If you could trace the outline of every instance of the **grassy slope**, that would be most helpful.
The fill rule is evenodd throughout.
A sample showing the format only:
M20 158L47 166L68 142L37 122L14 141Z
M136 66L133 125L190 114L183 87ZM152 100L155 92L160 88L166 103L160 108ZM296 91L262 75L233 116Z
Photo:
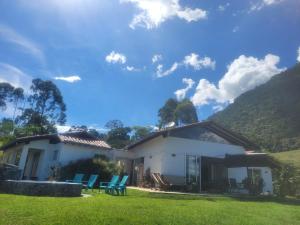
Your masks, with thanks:
M292 165L298 169L299 171L300 169L300 150L292 150L294 151L289 151L285 152L275 153L271 154L272 156L281 162Z
M153 194L130 190L128 196L112 196L104 194L97 194L92 197L86 198L62 198L32 197L0 194L0 224L10 225L29 224L91 224L153 224L203 224L207 225L218 224L238 224L249 225L270 224L274 225L281 224L300 224L300 204L292 204L267 201L254 202L246 199L242 200L234 199L226 197L200 197Z

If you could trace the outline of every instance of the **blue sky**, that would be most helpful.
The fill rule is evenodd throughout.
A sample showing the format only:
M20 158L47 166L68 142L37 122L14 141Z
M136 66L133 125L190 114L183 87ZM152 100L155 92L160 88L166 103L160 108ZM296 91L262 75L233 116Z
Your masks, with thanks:
M186 96L193 101L197 108L199 118L204 119L215 111L223 109L242 93L269 80L273 75L295 64L299 60L300 32L300 2L296 0L211 1L147 0L66 0L32 1L22 0L1 0L0 5L0 81L6 81L28 89L31 79L38 77L51 80L60 88L67 106L67 125L86 125L98 128L102 128L109 119L120 119L127 125L155 125L158 119L157 112L167 99L171 97L181 99ZM0 112L6 117L10 112L9 108L6 112Z

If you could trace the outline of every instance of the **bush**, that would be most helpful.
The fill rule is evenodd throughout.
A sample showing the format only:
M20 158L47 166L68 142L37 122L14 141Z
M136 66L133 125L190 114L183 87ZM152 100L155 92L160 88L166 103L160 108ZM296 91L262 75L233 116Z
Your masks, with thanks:
M275 170L274 171L274 176L275 180L274 185L274 190L275 194L280 195L278 196L284 197L288 195L291 196L295 196L298 194L297 191L300 187L300 173L293 166L285 164L283 164L283 165Z
M81 173L85 174L84 180L87 180L91 174L95 174L99 175L99 176L98 180L105 181L110 181L112 175L119 175L123 172L123 168L119 165L114 162L110 161L109 160L106 156L101 155L94 158L88 159L84 159L73 162L65 166L60 169L60 180L67 180L73 179L74 175L77 173Z

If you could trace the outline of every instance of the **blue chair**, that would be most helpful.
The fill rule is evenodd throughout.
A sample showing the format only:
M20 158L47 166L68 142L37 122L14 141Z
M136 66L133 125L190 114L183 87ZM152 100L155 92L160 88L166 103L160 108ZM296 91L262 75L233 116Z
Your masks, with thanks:
M74 180L66 180L66 182L74 183L78 183L81 184L82 182L82 180L84 176L84 174L78 173L76 173L73 179Z
M120 192L122 195L128 194L127 193L126 184L129 176L127 175L123 176L123 177L121 181L115 188L115 191L116 189L118 196Z
M87 182L87 184L82 185L87 189L93 189L95 183L98 178L98 175L92 174Z
M101 193L101 189L105 189L105 192L108 193L112 191L113 192L115 186L116 186L119 179L119 176L115 175L114 174L110 182L100 182L99 186L99 190Z

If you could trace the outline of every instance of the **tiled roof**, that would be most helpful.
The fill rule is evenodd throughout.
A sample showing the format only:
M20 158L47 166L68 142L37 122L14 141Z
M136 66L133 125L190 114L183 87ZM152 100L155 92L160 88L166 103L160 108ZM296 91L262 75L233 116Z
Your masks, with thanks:
M40 135L24 137L18 138L15 140L1 147L2 151L22 143L28 144L31 141L43 140L48 139L50 143L54 143L53 144L61 142L66 143L84 145L98 148L111 149L111 146L104 141L97 138L84 131L79 131L81 132L71 132L60 134L54 134Z
M82 138L60 134L59 137L60 141L64 143L69 143L80 144L92 146L97 147L110 149L111 147L104 141L97 139L90 139Z

